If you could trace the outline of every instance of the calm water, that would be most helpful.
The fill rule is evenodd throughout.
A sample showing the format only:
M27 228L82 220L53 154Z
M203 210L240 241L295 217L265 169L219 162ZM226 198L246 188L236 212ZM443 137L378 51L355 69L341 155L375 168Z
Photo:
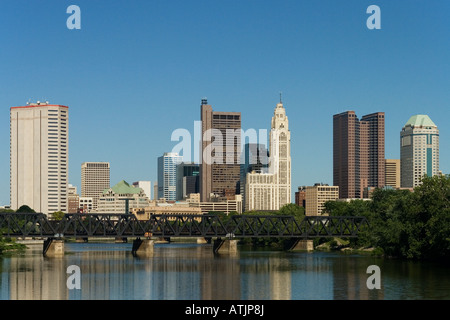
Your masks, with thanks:
M271 251L254 251L241 249L237 255L213 255L211 245L187 243L156 244L153 258L136 258L131 255L131 244L101 243L65 243L66 254L60 258L42 257L40 245L32 248L22 255L0 258L0 300L48 299L123 300L136 300L149 299L154 300L191 299L198 300L221 299L249 300L258 299L283 300L316 299L324 300L343 299L450 299L450 271L448 266L430 263L392 260L364 256L322 252L302 253ZM368 265L378 265L381 270L381 289L369 290L365 284L369 276L366 272ZM78 265L81 270L81 289L68 289L66 283L68 276L66 272L69 265Z

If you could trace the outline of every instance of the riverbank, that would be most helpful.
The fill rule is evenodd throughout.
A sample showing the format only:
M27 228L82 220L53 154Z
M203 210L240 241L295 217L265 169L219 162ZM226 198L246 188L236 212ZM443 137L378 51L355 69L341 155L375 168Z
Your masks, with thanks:
M23 253L27 247L26 245L21 243L17 243L14 239L8 238L0 238L0 257L6 254Z
M350 241L337 238L333 238L333 239L315 246L314 249L318 251L323 251L327 252L336 251L349 254L361 254L379 257L384 257L384 252L381 248L369 247L365 247L355 248L350 246Z

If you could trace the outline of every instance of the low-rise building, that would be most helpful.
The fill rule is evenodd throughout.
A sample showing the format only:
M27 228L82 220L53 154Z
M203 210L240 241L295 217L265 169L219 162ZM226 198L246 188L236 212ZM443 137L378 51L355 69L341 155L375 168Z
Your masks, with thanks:
M149 220L151 215L200 215L202 214L200 208L190 207L188 205L176 203L172 204L162 204L155 203L151 205L144 208L134 208L130 211L140 220Z
M189 205L191 207L200 208L203 214L207 214L211 212L220 212L228 214L235 212L241 214L242 214L243 210L242 205L242 195L235 195L233 200L223 199L220 201L213 201L207 202L193 201L190 198ZM194 193L190 195L192 196L197 197Z
M105 189L102 194L99 198L97 204L97 213L102 213L119 214L130 213L133 208L144 208L148 206L150 202L147 196L142 188L135 187L129 185L126 181L122 180L114 186L108 189Z
M78 213L79 211L79 195L77 192L77 187L70 184L69 184L67 189L68 193L68 213Z
M322 215L323 210L325 202L330 201L336 201L339 197L339 186L330 186L327 184L317 183L313 186L306 186L306 198L305 203L306 201L305 215L309 216L313 216Z
M94 213L94 198L92 197L79 197L79 203L77 212L84 213Z

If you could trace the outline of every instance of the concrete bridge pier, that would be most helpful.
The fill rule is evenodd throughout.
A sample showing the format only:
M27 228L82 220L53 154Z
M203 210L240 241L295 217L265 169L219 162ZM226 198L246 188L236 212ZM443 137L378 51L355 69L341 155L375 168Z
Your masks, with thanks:
M63 256L64 254L64 240L60 239L48 238L48 239L44 241L43 248L43 253L44 255L53 257L58 256Z
M215 240L214 239L213 248L214 253L225 254L236 254L238 251L237 246L238 240L224 239L219 238Z
M197 244L204 244L208 243L207 239L205 238L200 237L198 238L197 239Z
M133 256L144 257L149 257L153 256L154 248L154 240L149 239L145 239L143 240L139 238L138 238L133 241L132 252Z
M291 251L307 251L309 252L314 250L313 240L304 240L298 238L294 238L289 241L288 242L285 248L286 250Z

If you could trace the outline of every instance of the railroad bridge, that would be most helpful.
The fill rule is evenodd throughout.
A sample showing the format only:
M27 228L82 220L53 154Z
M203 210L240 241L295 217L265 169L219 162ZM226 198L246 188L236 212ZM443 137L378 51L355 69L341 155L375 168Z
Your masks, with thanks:
M294 249L300 241L321 237L357 237L360 230L369 224L365 217L349 216L336 217L332 216L306 216L300 221L293 216L277 215L233 215L229 216L180 214L174 215L151 215L149 220L140 220L133 214L65 214L61 220L50 219L43 213L0 213L0 233L5 236L23 238L28 237L45 238L43 253L54 252L64 252L64 238L93 238L97 237L126 238L135 238L133 245L133 254L147 254L153 252L153 238L193 237L197 238L214 239L214 253L224 249L235 250L238 239L245 238L265 237L289 239L287 249Z

